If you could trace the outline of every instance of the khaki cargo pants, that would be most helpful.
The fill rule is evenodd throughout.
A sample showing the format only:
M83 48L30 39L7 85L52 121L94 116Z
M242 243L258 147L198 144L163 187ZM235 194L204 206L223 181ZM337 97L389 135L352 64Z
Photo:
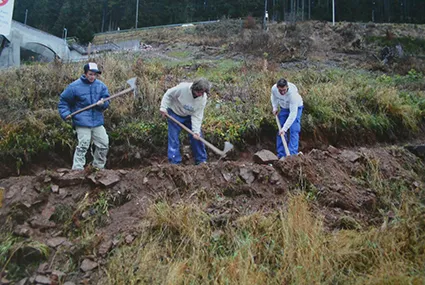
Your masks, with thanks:
M109 145L109 139L105 129L103 126L93 128L83 127L76 127L78 142L74 155L72 170L83 170L86 162L86 154L92 142L95 147L94 154L92 151L93 161L93 167L101 169L105 167L106 161Z

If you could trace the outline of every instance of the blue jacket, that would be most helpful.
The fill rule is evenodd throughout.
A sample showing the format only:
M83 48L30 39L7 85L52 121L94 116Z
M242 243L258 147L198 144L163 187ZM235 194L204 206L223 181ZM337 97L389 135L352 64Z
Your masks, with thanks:
M100 99L109 97L109 91L105 84L101 80L96 80L91 84L83 74L79 79L71 83L63 92L60 96L60 100L58 107L60 116L64 119L73 112L74 112L99 101ZM107 101L101 106L97 106L77 114L72 117L74 126L87 127L91 127L89 128L100 126L104 124L104 120L103 111L109 107L109 101Z

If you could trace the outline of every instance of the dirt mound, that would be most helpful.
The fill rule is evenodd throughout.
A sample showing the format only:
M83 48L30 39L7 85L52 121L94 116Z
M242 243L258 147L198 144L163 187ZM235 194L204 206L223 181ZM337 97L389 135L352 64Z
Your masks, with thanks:
M122 243L131 243L146 226L144 217L149 207L158 203L196 203L213 218L210 222L218 226L232 222L236 218L258 212L266 213L278 208L284 208L287 197L305 191L315 213L324 216L325 224L329 230L346 228L357 229L382 223L383 219L382 211L388 210L386 187L393 184L391 191L416 191L423 186L423 166L419 159L408 151L398 148L383 148L344 150L329 147L326 151L314 150L304 156L294 156L269 164L263 165L246 162L219 162L195 166L157 165L135 170L103 170L96 172L83 172L60 169L56 171L45 171L37 176L16 177L0 180L0 222L3 232L12 231L13 235L37 241L48 246L56 254L50 254L48 266L34 274L33 278L53 278L52 268L62 268L67 280L76 281L96 277L91 275L92 270L105 262L108 252ZM69 255L78 266L69 271L61 267ZM89 245L80 239L86 235L91 237ZM390 203L397 203L402 198L393 196ZM385 180L392 183L383 185Z

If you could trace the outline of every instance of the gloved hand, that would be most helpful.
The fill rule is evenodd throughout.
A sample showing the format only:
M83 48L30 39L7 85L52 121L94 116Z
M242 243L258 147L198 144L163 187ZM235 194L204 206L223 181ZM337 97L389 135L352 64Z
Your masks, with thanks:
M104 103L105 102L103 98L99 100L96 104L98 106L102 106Z

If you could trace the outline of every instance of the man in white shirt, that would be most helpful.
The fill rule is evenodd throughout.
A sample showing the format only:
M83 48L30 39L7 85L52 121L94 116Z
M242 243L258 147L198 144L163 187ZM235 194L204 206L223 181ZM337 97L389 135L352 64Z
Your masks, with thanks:
M167 113L192 130L195 135L189 135L190 142L195 160L196 164L206 163L207 155L205 145L198 139L202 136L201 129L204 111L207 101L207 95L210 90L210 82L203 78L199 78L192 83L182 83L170 89L165 93L161 102L160 111L164 116ZM180 148L179 135L182 128L174 122L168 119L168 159L171 164L179 164L182 160L180 152Z
M286 153L282 144L281 133L283 133L288 144L290 155L294 155L298 154L299 140L299 134L301 130L301 119L303 108L303 101L296 86L283 78L280 78L277 82L271 89L271 101L273 109L273 114L278 116L281 126L281 132L277 136L277 153L279 158L286 156ZM290 133L288 138L288 129ZM278 111L280 106L280 112Z

